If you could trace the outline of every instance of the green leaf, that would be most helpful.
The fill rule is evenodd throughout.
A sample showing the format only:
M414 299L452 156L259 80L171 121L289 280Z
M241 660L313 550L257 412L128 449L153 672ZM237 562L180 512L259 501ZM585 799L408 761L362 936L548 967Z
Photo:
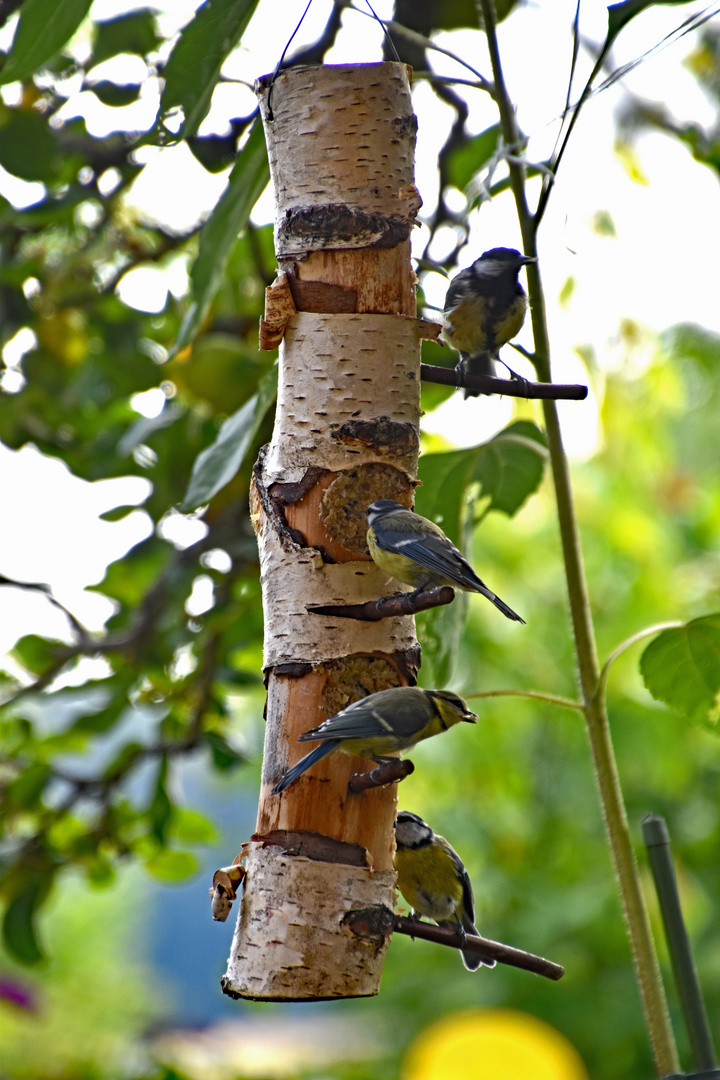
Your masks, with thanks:
M421 359L423 364L454 369L458 359L456 351L442 345L439 341L423 340ZM432 411L456 392L456 388L423 380L421 384L421 415ZM426 314L431 319L439 318L438 312L431 311Z
M152 876L168 884L180 883L186 881L197 873L199 866L197 858L189 852L182 852L163 849L158 851L145 861L145 867Z
M0 73L0 84L27 79L66 44L75 32L90 8L91 0L25 0L21 8L19 24L8 59Z
M116 879L116 872L112 863L108 860L96 854L92 857L86 858L83 863L88 879L95 887L102 888L112 885Z
M608 210L598 210L593 214L590 227L597 236L606 237L617 237L617 231L612 216Z
M205 740L210 748L214 765L218 770L227 771L242 764L246 759L242 753L234 748L221 734L209 730L205 735Z
M455 600L450 604L417 615L418 636L422 643L422 684L429 687L443 688L451 682L467 614L468 602L467 594L456 591Z
M649 7L670 4L676 6L680 3L686 3L690 0L623 0L623 2L613 4L608 6L608 32L605 47L605 51L617 35L629 21Z
M447 180L462 191L489 160L497 149L499 143L502 139L502 129L499 123L488 128L451 151L447 159Z
M275 367L260 380L257 392L234 414L225 421L216 440L199 455L194 464L186 493L180 508L185 513L207 502L236 475L269 408L277 394L277 368Z
M108 522L115 522L123 520L129 516L138 509L138 506L133 504L124 504L113 508L98 515L99 519Z
M91 63L95 66L110 58L122 53L135 54L143 57L156 48L159 40L156 30L155 14L150 10L145 9L104 21L98 22Z
M497 509L512 517L525 501L538 487L542 479L546 458L544 438L538 428L529 421L519 421L512 424L486 444L484 453L479 454L473 472L473 479L480 481L482 495L490 498L490 509Z
M482 447L436 454L421 455L419 467L419 478L423 485L416 490L415 508L418 513L440 525L450 540L458 546L462 544L463 527L466 515L466 496L476 458Z
M468 512L468 500L472 486L479 482L481 494L489 499L488 510L495 509L512 516L541 482L546 457L543 435L535 425L527 421L517 421L487 442L476 447L439 454L422 455L418 473L423 485L416 491L416 511L441 526L448 537L463 550ZM450 681L467 610L466 598L458 595L453 603L418 616L423 642L423 679L431 680L425 685L444 686Z
M48 128L46 120L38 113L23 110L3 108L0 112L0 165L15 176L28 181L47 181L53 178L54 172L53 166L57 155L57 145Z
M165 84L160 107L160 118L164 117L174 108L181 107L184 114L182 137L186 139L195 134L209 109L213 91L217 83L222 65L239 40L255 10L258 0L205 0L190 23L184 29L170 56L164 72Z
M51 774L51 769L47 764L37 761L26 767L23 771L7 788L7 797L10 804L15 807L28 809L38 802L48 780Z
M57 642L51 642L39 635L31 634L23 637L14 645L13 652L27 669L35 673L42 673L48 669L57 662L59 649L66 648Z
M117 452L121 457L129 456L136 447L144 443L156 432L164 429L172 425L185 414L185 410L179 406L166 404L162 411L155 417L144 417L134 422L117 444Z
M720 355L720 335L713 331L697 325L688 323L680 323L671 327L660 335L660 342L662 353L676 362L680 360L691 360L705 372L714 377L718 369L718 359ZM704 398L708 392L708 386L703 386L700 392Z
M127 693L123 686L123 680L114 679L107 685L108 693L112 688L112 696L107 707L91 707L86 704L84 713L75 721L70 730L75 733L80 734L105 732L112 728L129 704Z
M40 877L32 877L25 885L23 889L12 898L7 907L3 921L3 938L9 952L20 962L26 965L36 964L45 958L45 954L41 946L35 920L39 908L48 891L47 886Z
M228 135L217 135L195 136L188 139L188 145L193 155L197 160L208 172L217 173L232 166L235 162L238 137L241 132L236 132L233 128Z
M164 754L160 763L154 794L148 810L148 815L152 828L152 833L158 841L163 842L167 828L173 816L174 808L166 787L168 771L168 763L167 758Z
M173 839L185 844L201 844L206 845L218 843L219 834L213 822L199 812L183 808L176 810L169 832Z
M124 745L113 759L108 764L105 768L103 774L103 778L113 778L121 775L127 772L132 768L136 761L140 760L145 754L145 747L141 744L137 742L131 742Z
M183 320L173 352L179 351L192 340L201 324L220 285L238 233L244 228L255 204L269 181L269 167L262 125L257 119L231 173L227 188L201 232L198 253L191 270L190 275L194 299Z
M467 491L472 483L479 481L482 495L490 499L489 509L497 509L511 516L515 514L527 497L537 489L542 478L546 458L543 435L535 425L527 421L517 421L486 442L475 447L438 454L423 455L418 473L423 485L417 492L416 507L418 512L439 524L452 541L461 546Z
M695 722L717 722L720 704L720 612L690 621L682 627L664 631L647 646L640 659L640 670L647 689L655 699L663 702Z
M88 87L105 106L112 107L123 107L131 104L138 99L141 88L140 84L120 84L107 80L103 80L92 84Z

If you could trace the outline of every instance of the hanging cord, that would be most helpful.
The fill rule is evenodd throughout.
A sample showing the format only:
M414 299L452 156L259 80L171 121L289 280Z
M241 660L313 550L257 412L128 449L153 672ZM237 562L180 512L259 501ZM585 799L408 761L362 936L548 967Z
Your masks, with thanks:
M293 32L287 42L272 76L268 90L267 105L267 118L271 123L274 119L272 107L272 92L274 84L280 72L289 48L300 28L313 1L309 0L304 11ZM381 27L385 38L397 62L401 62L400 58L391 36L383 20L377 15L369 0L364 0L375 20Z
M375 20L379 23L383 31L386 40L397 62L401 62L400 58L391 36L384 22L379 17L373 8L369 0L365 0L365 2Z
M272 92L275 80L280 72L288 50L294 38L298 32L313 1L309 0L302 15L286 44L273 74L268 90L267 103L267 117L268 121L272 122L274 118L271 102Z

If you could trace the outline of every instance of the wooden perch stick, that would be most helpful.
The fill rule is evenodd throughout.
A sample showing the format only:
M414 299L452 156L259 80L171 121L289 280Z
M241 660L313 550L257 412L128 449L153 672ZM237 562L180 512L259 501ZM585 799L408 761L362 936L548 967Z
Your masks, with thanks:
M467 935L463 938L454 930L399 915L394 918L393 930L398 933L455 948L478 953L492 958L499 962L538 974L549 979L556 981L563 977L564 973L563 967L537 955L476 935Z
M455 594L450 586L441 586L417 593L399 593L361 604L343 605L308 606L306 609L309 613L340 618L347 618L373 622L389 617L412 615L421 611L451 603Z
M414 763L410 760L402 760L398 759L378 767L367 773L358 773L353 775L348 782L348 790L353 793L359 793L367 790L385 786L395 782L399 782L414 771Z
M588 388L580 384L535 383L524 379L503 379L492 376L460 373L455 369L421 364L421 380L461 388L475 389L494 394L531 399L584 400L588 394Z

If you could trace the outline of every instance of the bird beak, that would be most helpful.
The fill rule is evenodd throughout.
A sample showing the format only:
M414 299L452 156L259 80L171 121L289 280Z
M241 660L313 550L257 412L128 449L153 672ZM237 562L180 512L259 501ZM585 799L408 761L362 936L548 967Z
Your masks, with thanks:
M464 714L462 718L464 722L472 723L476 723L478 719L477 715L471 712L467 712L469 713Z
M537 257L532 257L522 256L521 261L521 265L525 265L539 262Z

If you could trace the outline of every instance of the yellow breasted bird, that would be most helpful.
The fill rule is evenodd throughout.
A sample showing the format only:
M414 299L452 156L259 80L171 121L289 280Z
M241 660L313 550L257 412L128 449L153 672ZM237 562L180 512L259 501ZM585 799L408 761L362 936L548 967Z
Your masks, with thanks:
M411 585L417 593L429 587L447 585L466 591L480 593L488 599L509 619L524 623L523 619L486 586L461 553L436 524L392 500L377 500L367 508L368 528L366 536L369 550L374 562L398 580Z
M458 931L461 935L478 933L474 923L474 899L469 877L462 861L451 845L416 814L398 810L395 826L396 846L394 865L397 872L397 887L416 915L423 915L440 925ZM495 966L495 960L473 952L460 950L466 969L475 970L483 964L489 967Z
M353 703L317 727L299 736L299 742L318 740L322 743L290 768L273 787L272 794L279 794L315 763L336 750L370 759L379 764L388 762L396 752L408 749L420 741L447 730L461 721L476 723L477 717L460 696L449 691L420 689L416 687L396 687L373 693Z
M535 257L526 257L516 250L507 248L494 248L485 252L469 267L459 273L451 282L445 297L443 339L461 355L455 370L468 374L494 375L495 371L493 361L498 358L499 349L518 334L523 324L527 308L527 297L518 280L518 272L522 266L536 261ZM466 388L463 397L478 396L482 391Z

